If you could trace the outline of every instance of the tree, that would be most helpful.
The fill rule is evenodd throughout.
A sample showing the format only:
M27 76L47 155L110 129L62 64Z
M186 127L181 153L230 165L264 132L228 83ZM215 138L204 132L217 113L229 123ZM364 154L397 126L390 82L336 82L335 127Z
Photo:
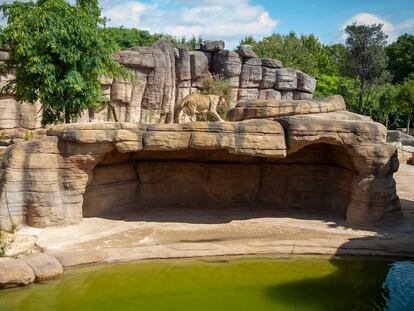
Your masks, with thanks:
M344 55L345 48L339 44L330 47L321 44L319 40L313 35L301 35L299 38L293 31L287 35L276 34L266 37L257 42L252 36L246 36L239 44L251 44L258 57L279 59L283 62L284 66L303 71L311 75L316 76L321 74L336 75L340 73L342 64L345 60L340 57Z
M410 34L405 34L397 38L395 42L386 47L386 53L388 57L389 61L388 65L388 69L393 76L393 81L397 83L401 82L410 75L414 73L414 35Z
M384 49L386 42L387 36L382 30L382 24L366 25L356 25L355 23L346 27L345 31L347 35L346 46L349 57L349 71L351 75L359 79L360 86L358 104L358 112L362 113L364 98L368 89L368 95L365 100L368 100L371 83L383 76L387 63L387 61Z
M348 109L354 111L357 105L356 99L358 94L358 81L352 78L339 76L331 76L322 74L317 77L317 83L314 95L315 98L322 98L333 95L338 94L343 96Z
M389 117L391 113L396 113L398 110L398 103L397 99L398 95L398 89L395 85L389 84L387 84L382 87L382 92L379 97L378 102L379 100L379 107L380 111L384 114L385 121L385 125L388 129L389 123Z
M151 46L155 42L160 39L164 38L168 39L172 41L172 37L165 35L154 33L156 34L152 34L147 31L134 28L129 29L122 27L111 27L103 30L106 35L114 40L122 51L132 47L139 46Z
M410 132L410 125L413 118L414 112L414 80L409 79L411 80L405 80L405 82L401 85L399 95L398 94L398 99L400 106L407 114L407 134L411 133Z
M109 100L102 94L99 76L128 76L126 69L113 59L112 55L116 50L116 43L101 29L105 28L104 21L100 16L100 10L97 0L78 0L72 5L63 0L40 0L35 3L15 1L11 3L0 4L0 9L9 21L1 34L2 40L10 49L10 59L0 67L0 74L4 74L14 68L16 73L14 80L10 81L4 90L8 91L13 90L17 100L33 103L39 100L43 105L43 120L44 124L64 121L69 122L86 109L96 109Z

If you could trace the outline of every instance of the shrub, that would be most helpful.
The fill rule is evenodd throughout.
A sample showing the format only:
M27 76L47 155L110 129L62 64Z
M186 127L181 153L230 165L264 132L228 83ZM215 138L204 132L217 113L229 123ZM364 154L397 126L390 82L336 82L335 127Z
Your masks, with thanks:
M227 104L225 107L221 106L222 107L217 107L217 111L223 119L226 119L227 111L231 108L233 100L232 99L232 92L233 90L229 80L224 79L221 75L212 75L208 74L203 77L202 82L202 94L209 95L216 95L221 96L225 99Z

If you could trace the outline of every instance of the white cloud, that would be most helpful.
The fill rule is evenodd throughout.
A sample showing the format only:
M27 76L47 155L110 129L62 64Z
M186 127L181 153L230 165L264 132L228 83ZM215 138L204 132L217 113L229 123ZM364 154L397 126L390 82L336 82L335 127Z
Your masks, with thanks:
M392 42L396 40L398 36L406 32L410 32L410 33L414 32L414 19L410 19L405 21L403 21L397 24L393 24L390 22L376 15L364 12L362 12L353 16L347 21L343 24L340 30L341 32L341 38L343 42L346 38L346 35L344 31L347 25L355 23L358 25L362 25L383 24L383 29L384 33L388 35L388 42Z
M201 36L206 39L226 39L227 47L231 48L235 46L240 39L247 35L252 35L258 38L273 33L279 22L271 18L270 14L261 5L252 5L249 0L211 0L213 1L199 0L190 1L186 0L179 0L180 6L170 6L167 1L166 5L148 4L138 1L128 1L121 3L101 3L103 6L103 15L110 19L109 25L116 26L134 27L148 30L152 32L164 33L179 37L184 37ZM177 4L176 0L173 4Z

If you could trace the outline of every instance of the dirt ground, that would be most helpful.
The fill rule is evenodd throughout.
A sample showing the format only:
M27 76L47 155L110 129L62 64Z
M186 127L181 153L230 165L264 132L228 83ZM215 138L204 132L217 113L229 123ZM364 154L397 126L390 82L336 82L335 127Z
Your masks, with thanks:
M395 175L405 217L403 221L385 227L369 228L347 227L342 219L333 217L326 219L326 215L317 215L289 210L284 211L233 209L224 210L206 209L162 209L144 210L135 214L121 215L118 219L86 218L80 224L67 227L42 229L24 228L18 232L18 236L34 238L38 247L46 252L67 252L97 250L104 252L108 262L155 258L188 257L226 255L255 254L313 254L336 255L348 254L359 255L380 255L410 257L414 257L414 166L401 165L399 172Z

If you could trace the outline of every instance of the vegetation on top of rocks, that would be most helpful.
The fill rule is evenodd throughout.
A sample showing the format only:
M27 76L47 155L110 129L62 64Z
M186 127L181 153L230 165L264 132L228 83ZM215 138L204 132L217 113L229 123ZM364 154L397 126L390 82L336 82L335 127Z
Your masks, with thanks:
M232 92L233 90L230 82L219 75L205 75L202 80L202 94L209 95L216 95L221 96L225 99L227 104L225 107L221 106L217 106L217 111L223 119L225 119L228 111L232 105Z
M16 77L7 84L3 91L14 91L17 100L33 103L39 100L43 105L43 120L44 124L59 122L68 122L82 111L88 108L95 109L108 100L102 93L100 83L97 78L101 76L128 76L127 70L111 57L117 50L117 46L114 40L101 29L105 27L105 21L100 15L100 11L97 0L77 0L73 6L64 0L44 0L35 2L25 2L17 1L1 4L0 9L9 22L1 32L1 42L10 48L10 58L0 68L0 75L5 74L15 67Z
M150 46L158 40L163 38L170 39L172 38L167 35L160 34L154 33L156 34L151 34L147 31L134 28L129 29L122 27L109 27L103 29L104 34L109 37L113 39L121 50L125 50L132 47L139 46Z

